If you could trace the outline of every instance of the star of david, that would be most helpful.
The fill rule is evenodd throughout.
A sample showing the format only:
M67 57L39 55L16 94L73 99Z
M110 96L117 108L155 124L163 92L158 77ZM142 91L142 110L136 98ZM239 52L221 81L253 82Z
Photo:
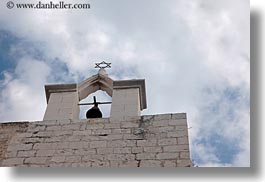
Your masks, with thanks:
M104 61L103 61L99 63L95 63L96 67L95 65L95 68L111 68L111 63L107 63Z

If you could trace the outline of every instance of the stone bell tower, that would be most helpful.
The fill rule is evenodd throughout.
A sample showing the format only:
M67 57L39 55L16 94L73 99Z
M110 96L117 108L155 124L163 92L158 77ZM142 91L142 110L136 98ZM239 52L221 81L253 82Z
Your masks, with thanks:
M145 83L145 79L119 80L112 80L104 69L110 67L110 63L103 62L95 64L99 69L98 73L80 83L67 84L45 85L47 105L43 121L8 123L0 123L0 132L2 137L0 140L0 166L41 167L152 167L191 167L192 163L190 159L187 119L186 113L177 113L146 115L141 115L141 111L147 108ZM79 119L79 102L98 90L104 91L112 98L110 114L110 118L103 118L99 115L95 118ZM97 110L98 103L95 98L94 103L94 110ZM92 103L81 103L90 105Z
M110 78L104 69L111 64L103 62L96 65L100 68L97 74L92 76L89 78L78 84L67 84L45 85L45 89L47 104L46 111L43 120L66 119L79 119L79 107L78 103L89 95L99 90L105 91L112 99L111 109L110 114L111 119L119 120L123 120L129 117L135 117L140 116L140 111L147 108L146 100L145 81L144 79L122 80L115 81ZM108 66L100 66L100 64L104 64Z

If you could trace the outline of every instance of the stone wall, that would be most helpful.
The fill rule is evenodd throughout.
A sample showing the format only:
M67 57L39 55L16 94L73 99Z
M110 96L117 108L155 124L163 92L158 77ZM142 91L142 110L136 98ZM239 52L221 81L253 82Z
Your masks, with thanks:
M17 124L10 128L5 124L0 124L1 134L7 136L3 143L1 141L1 153L0 162L1 166L19 166L42 167L68 166L75 167L191 167L188 137L187 122L185 113L178 114L171 114L144 116L127 118L126 121L116 121L108 118L83 120L61 120L32 122L27 124Z
M6 153L8 146L11 141L12 137L20 133L22 133L26 131L28 126L28 122L14 122L10 123L6 123L0 124L0 167L2 160L6 157L11 157L8 155L6 155ZM11 151L10 153L12 153Z

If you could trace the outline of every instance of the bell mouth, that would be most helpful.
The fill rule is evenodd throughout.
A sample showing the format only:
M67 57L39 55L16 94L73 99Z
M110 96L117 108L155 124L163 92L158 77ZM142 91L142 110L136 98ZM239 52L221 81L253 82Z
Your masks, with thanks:
M87 119L92 118L102 118L102 113L98 107L98 103L96 102L96 98L95 96L93 97L94 101L94 106L87 111L86 116Z
M87 119L92 118L102 118L102 113L99 108L94 106L95 107L93 107L87 111L86 116Z

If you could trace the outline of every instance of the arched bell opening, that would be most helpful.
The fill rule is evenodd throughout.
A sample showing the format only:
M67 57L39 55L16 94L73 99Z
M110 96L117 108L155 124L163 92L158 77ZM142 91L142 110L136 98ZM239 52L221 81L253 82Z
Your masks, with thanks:
M113 88L113 79L109 78L104 69L100 69L98 73L98 74L95 75L78 84L78 88L79 108L80 112L79 113L79 119L83 119L87 118L87 113L90 117L88 118L100 118L102 112L102 117L109 117L110 115L110 111L112 99ZM94 98L95 95L95 100Z
M97 107L102 114L103 119L104 118L108 118L110 116L110 112L112 99L106 92L101 90L97 90L97 91L92 93L89 95L84 99L79 102L79 107L80 111L79 116L80 119L87 119L87 114L89 110L91 118L101 118L99 117L93 117L94 115L93 113L97 113L97 110L95 108L94 101L94 97L96 98L97 106ZM97 114L96 115L98 116Z

